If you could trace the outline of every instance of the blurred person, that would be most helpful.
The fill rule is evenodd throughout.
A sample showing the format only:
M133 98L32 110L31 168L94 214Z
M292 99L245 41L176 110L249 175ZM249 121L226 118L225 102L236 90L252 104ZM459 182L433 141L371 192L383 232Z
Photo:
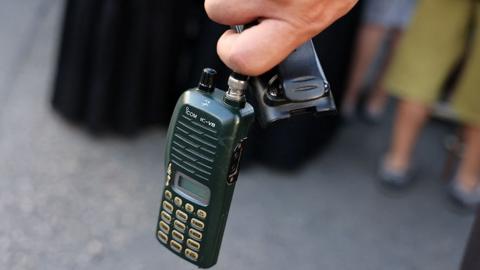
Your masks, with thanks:
M480 202L480 88L480 22L478 17L480 13L480 1L468 0L421 0L416 14L409 29L400 44L386 79L386 83L392 94L400 99L397 110L390 146L380 165L380 178L383 183L396 187L403 187L412 182L411 167L412 152L419 134L430 113L432 106L438 98L442 85L452 69L458 63L466 48L470 48L466 62L452 98L452 105L457 118L464 126L464 135L465 145L459 166L449 186L449 194L459 203L468 207L477 207Z
M410 20L412 12L417 0L392 0L388 1L380 0L366 0L363 13L363 21L357 37L356 47L350 73L350 77L347 85L346 92L342 105L342 116L346 119L350 119L354 116L360 91L363 86L366 75L385 40L388 39L385 55L373 79L373 87L367 102L366 101L365 115L369 120L378 121L382 114L387 100L387 95L383 85L383 78L386 70L390 62L391 57L402 35Z

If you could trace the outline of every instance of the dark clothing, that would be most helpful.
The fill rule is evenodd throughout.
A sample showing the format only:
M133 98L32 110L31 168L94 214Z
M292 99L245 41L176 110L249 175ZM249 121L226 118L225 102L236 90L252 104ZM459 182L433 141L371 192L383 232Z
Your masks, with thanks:
M480 270L480 209L477 214L477 217L471 233L470 237L463 261L462 265L461 270Z
M213 25L203 14L203 4L197 1L186 1L182 5L174 1L139 0L85 0L79 1L71 0L67 3L53 102L53 106L66 118L86 125L93 132L111 131L127 134L132 134L147 126L159 123L167 124L176 100L181 91L194 82L193 73L199 74L202 65L215 67L221 65L215 56L215 38L224 30L219 26ZM202 31L208 28L211 34L202 35ZM211 42L204 42L207 36Z

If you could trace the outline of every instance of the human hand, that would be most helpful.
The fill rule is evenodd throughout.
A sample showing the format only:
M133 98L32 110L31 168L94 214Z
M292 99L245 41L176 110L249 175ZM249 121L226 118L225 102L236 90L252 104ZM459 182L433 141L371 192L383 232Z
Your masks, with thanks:
M217 48L218 55L227 66L238 73L254 76L259 75L271 69L285 59L293 50L322 31L339 18L345 15L359 0L205 0L205 8L208 15L215 22L226 25L240 25L258 21L258 24L240 33L236 33L232 30L225 32L218 41Z

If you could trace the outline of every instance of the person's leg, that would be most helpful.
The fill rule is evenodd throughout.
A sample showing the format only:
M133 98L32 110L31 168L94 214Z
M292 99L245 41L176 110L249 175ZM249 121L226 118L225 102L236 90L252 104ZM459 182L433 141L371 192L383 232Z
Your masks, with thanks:
M385 58L379 71L374 81L373 88L369 99L367 105L367 113L372 116L379 116L383 112L388 96L384 86L384 77L392 60L395 51L403 34L403 30L399 29L393 29L391 34L392 34L391 40L388 47Z
M351 114L356 105L360 89L364 81L365 76L387 32L386 28L380 25L370 23L366 23L361 28L357 37L356 46L355 51L345 95L343 101L343 107L342 111L346 114Z
M460 164L456 177L456 179L462 186L466 190L472 190L476 188L479 184L480 172L480 127L476 126L467 126L465 129L465 145L461 163Z
M480 3L473 4L472 10L476 12L478 20L474 20L475 24L472 42L462 74L452 100L454 110L459 120L466 125L465 132L465 146L462 159L453 183L456 187L458 194L466 196L457 196L462 199L462 197L469 198L468 200L463 200L468 205L472 206L476 204L480 204L480 112L480 78L479 74L480 66L480 17Z
M390 145L390 147L385 157L385 166L387 166L389 170L397 172L404 172L409 169L413 150L419 134L429 114L429 108L424 104L409 100L403 100L398 103L397 113L394 126L392 139Z
M400 186L404 186L413 180L407 173L411 166L411 159L414 146L420 130L429 114L431 105L437 100L442 84L463 50L466 33L465 29L469 22L468 15L470 8L467 1L438 0L424 0L420 2L410 27L401 41L385 80L386 85L390 93L403 100L398 106L391 142L384 160L380 165L380 180L384 183Z

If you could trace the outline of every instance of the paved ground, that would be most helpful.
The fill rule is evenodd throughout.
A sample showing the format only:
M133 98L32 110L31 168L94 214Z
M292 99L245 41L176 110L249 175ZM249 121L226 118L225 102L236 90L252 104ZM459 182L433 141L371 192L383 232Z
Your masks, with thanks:
M153 235L160 195L164 131L153 131L135 140L112 138L93 138L57 118L48 105L58 34L58 26L63 4L62 0L0 0L0 269L195 269L160 248ZM216 269L243 269L402 270L448 270L457 269L472 217L455 213L446 203L439 180L439 171L445 155L439 146L446 132L445 128L433 124L428 127L420 144L417 156L421 180L410 193L399 196L386 195L376 187L372 172L388 133L388 125L373 129L361 124L353 124L343 130L327 154L314 160L300 173L288 175L258 167L242 172L237 189L220 259Z

